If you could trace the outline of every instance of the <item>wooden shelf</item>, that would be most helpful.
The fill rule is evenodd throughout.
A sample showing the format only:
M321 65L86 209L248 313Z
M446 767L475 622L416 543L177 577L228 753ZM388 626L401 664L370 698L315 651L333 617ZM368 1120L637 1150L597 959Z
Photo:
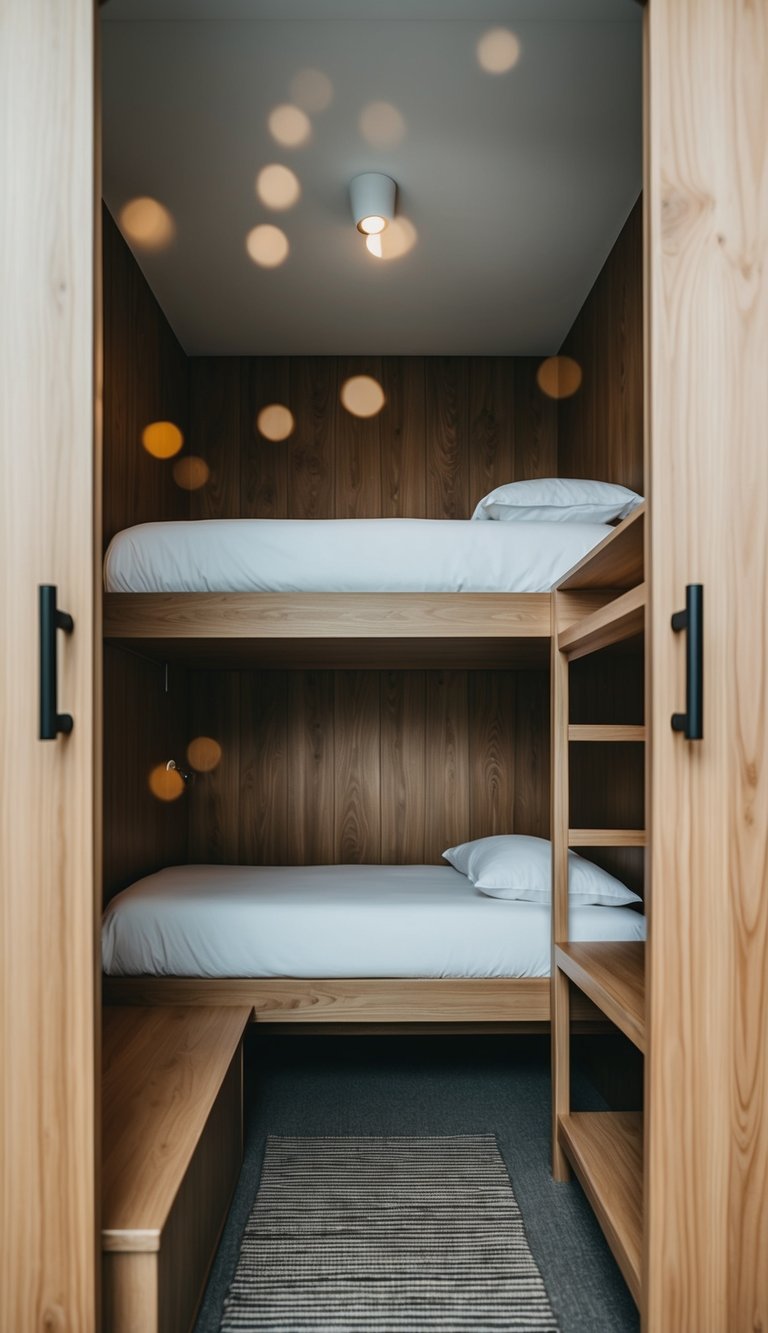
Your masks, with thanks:
M532 667L548 664L551 636L551 593L487 594L219 593L130 594L112 593L104 596L104 638L108 643L162 661L180 661L196 666L338 667L363 668Z
M558 1124L559 1140L594 1210L636 1303L640 1302L642 1262L643 1195L643 1131L641 1114L628 1112L573 1113L560 1117Z
M555 963L641 1051L645 1052L645 945L637 941L611 941L588 943L565 943L555 946Z
M558 642L560 650L573 660L634 637L643 631L645 622L646 586L642 583L617 597L560 632Z
M646 843L646 835L645 830L635 829L568 829L568 847L644 847Z
M558 591L609 588L622 589L634 587L644 579L644 540L646 507L644 502L596 547L565 575L556 586Z
M586 724L570 724L568 730L568 739L572 742L644 742L646 738L646 728L642 725L602 724L598 725Z

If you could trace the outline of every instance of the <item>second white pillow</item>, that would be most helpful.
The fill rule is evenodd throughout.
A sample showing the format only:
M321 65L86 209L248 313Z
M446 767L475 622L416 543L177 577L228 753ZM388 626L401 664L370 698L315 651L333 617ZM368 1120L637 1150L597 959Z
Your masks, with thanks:
M488 896L547 904L551 902L551 844L549 840L525 835L496 835L461 844L446 850L442 855L454 868L468 877L473 886ZM569 851L569 895L583 905L619 906L640 902L640 897L606 871L573 851Z

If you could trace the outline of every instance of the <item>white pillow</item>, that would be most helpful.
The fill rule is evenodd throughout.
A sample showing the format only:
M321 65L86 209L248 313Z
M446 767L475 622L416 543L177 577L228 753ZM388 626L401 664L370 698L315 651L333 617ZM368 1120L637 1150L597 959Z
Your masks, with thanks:
M616 484L589 480L558 478L544 478L512 483L497 488L479 501L472 516L474 520L492 519L504 521L538 521L607 523L627 517L642 501L642 497L628 488Z
M525 835L496 835L468 842L446 850L443 855L456 870L466 875L474 886L488 896L547 904L551 903L551 844L549 840ZM608 872L572 851L568 851L569 895L581 905L621 906L642 901L639 897Z

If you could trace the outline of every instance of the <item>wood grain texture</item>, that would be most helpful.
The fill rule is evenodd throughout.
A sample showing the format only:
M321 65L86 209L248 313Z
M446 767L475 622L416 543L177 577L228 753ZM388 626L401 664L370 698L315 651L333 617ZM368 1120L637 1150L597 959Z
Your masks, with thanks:
M184 766L186 747L191 738L186 730L187 682L185 673L176 668L169 670L166 694L164 665L106 646L104 656L103 877L105 902L136 879L165 866L187 861L187 812L185 795L173 801L160 800L150 791L149 778L153 769L172 758Z
M0 208L0 608L4 632L0 663L0 883L0 1326L8 1331L75 1330L91 1333L98 1327L96 1304L97 1085L98 981L95 955L100 873L95 857L100 812L98 799L99 631L94 572L100 553L94 494L98 474L100 403L94 360L97 235L94 202L95 114L93 6L85 0L13 0L3 6L0 46L0 109L4 186ZM39 694L38 587L41 583L58 585L58 605L74 617L73 635L58 634L58 706L75 718L72 734L44 744L38 740Z
M643 942L627 941L589 943L563 943L555 946L555 960L559 968L578 985L641 1051L645 1051L645 946Z
M336 672L335 677L335 713L334 820L336 834L335 861L340 864L355 863L378 863L381 858L380 744L379 677L377 673Z
M233 496L230 507L230 516L259 519L279 519L288 517L288 482L290 470L291 440L270 441L259 432L257 422L260 410L274 404L286 404L291 400L290 379L290 362L285 358L243 358L241 365L243 413L240 423L240 440L241 464L239 501ZM228 444L229 452L234 452L234 444L231 438Z
M250 1006L258 1025L310 1025L314 1027L337 1024L522 1022L533 1023L549 1022L549 982L548 978L328 979L309 980L297 979L208 979L135 977L104 979L105 1003L127 1006ZM573 1006L574 1019L589 1023L602 1016L589 999L576 991Z
M387 408L380 434L381 466L381 517L413 518L426 516L426 477L425 454L426 426L426 374L424 357L385 357L382 362L382 383L387 401Z
M207 737L221 746L221 760L213 770L197 776L181 800L185 807L188 832L188 858L192 863L207 864L227 863L237 858L241 827L239 807L241 789L241 758L240 675L235 672L196 672L188 675L188 710L186 720L187 745L197 737Z
M579 561L565 577L559 580L557 588L564 591L579 589L631 588L642 582L644 574L645 530L646 506L644 502L626 519L616 526L602 542Z
M631 1112L570 1113L560 1119L559 1138L569 1157L579 1180L599 1219L604 1232L636 1303L641 1300L643 1228L643 1115Z
M646 15L649 79L647 254L650 280L650 561L652 584L649 642L651 769L649 810L651 918L648 979L645 1322L648 1329L695 1328L703 1333L768 1327L768 717L765 700L768 654L766 531L768 527L768 375L768 218L764 201L768 170L768 7L728 0L653 0ZM668 721L684 700L684 645L670 629L670 615L683 605L686 583L704 584L704 739L692 744L672 732ZM685 478L686 502L682 509L674 501L680 479Z
M175 1200L250 1017L250 1007L245 1005L206 1009L177 1007L145 1009L109 1007L104 1014L102 1095L103 1117L102 1221L102 1248L106 1250L157 1250Z
M560 632L559 639L559 648L573 660L634 637L643 631L645 623L646 587L644 583L621 594L601 608Z
M551 1040L552 1100L551 1111L552 1174L556 1180L565 1181L570 1178L569 1163L559 1137L559 1122L570 1113L571 989L568 979L557 965L556 946L569 939L569 901L568 834L570 819L569 755L568 736L570 709L568 660L559 650L563 595L555 591L552 596L552 629L550 683L550 742L551 750L550 835L552 846L551 966L550 971L552 1027Z
M222 748L222 761L211 774L200 774L184 799L189 813L189 851L192 862L237 864L440 863L444 848L483 831L548 834L547 678L545 672L409 672L387 671L189 673L188 735L210 735Z
M157 460L144 449L141 438L144 428L156 420L171 420L187 435L188 382L186 357L139 268L108 211L103 209L104 373L103 534L104 547L118 531L137 523L188 518L189 508L188 493L178 487L173 478L173 460Z
M424 862L426 839L426 735L425 718L427 678L424 672L401 672L389 671L380 676L381 772L381 845L394 864L419 864Z
M537 358L341 357L189 358L190 451L205 458L212 470L208 484L190 496L193 517L316 518L468 518L480 497L501 483L557 473L557 405L543 394L536 383ZM384 387L385 407L370 419L352 417L340 404L340 391L348 376L371 374ZM260 408L278 401L295 415L295 432L284 442L264 440L254 426Z
M241 449L241 433L243 429L242 368L240 359L201 357L188 360L189 404L189 453L203 459L210 469L209 479L205 485L191 492L189 496L190 517L200 519L221 519L235 516L240 505L241 483L245 451ZM253 483L251 472L246 472L245 489L249 493ZM169 513L160 516L170 518L177 516Z
M582 369L582 383L575 395L557 402L558 476L595 478L622 484L642 494L644 485L643 448L643 392L642 199L636 202L586 301L559 352L574 359Z

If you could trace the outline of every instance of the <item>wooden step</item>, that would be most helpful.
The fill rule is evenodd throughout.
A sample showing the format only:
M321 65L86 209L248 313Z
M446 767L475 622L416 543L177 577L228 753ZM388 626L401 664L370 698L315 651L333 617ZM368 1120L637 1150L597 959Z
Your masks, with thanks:
M556 586L557 591L612 588L621 589L633 587L644 579L644 539L646 506L644 502L575 566L563 576Z
M646 835L645 830L633 829L568 829L568 847L644 847L646 842Z
M646 738L646 730L644 725L624 724L570 724L568 730L568 739L572 742L644 742Z
M644 630L646 598L646 586L643 582L562 630L558 637L558 645L561 651L573 660L633 637Z
M645 944L639 941L609 941L588 943L567 942L555 946L555 963L641 1051L645 1052Z
M558 1138L594 1210L635 1302L639 1305L641 1292L643 1215L643 1131L641 1114L630 1112L589 1112L560 1116L558 1123Z
M252 1013L251 1007L191 1008L176 1006L164 1008L105 1008L103 1015L102 1101L102 1175L103 1327L107 1333L138 1329L145 1333L190 1329L239 1172L242 1155L242 1035Z

